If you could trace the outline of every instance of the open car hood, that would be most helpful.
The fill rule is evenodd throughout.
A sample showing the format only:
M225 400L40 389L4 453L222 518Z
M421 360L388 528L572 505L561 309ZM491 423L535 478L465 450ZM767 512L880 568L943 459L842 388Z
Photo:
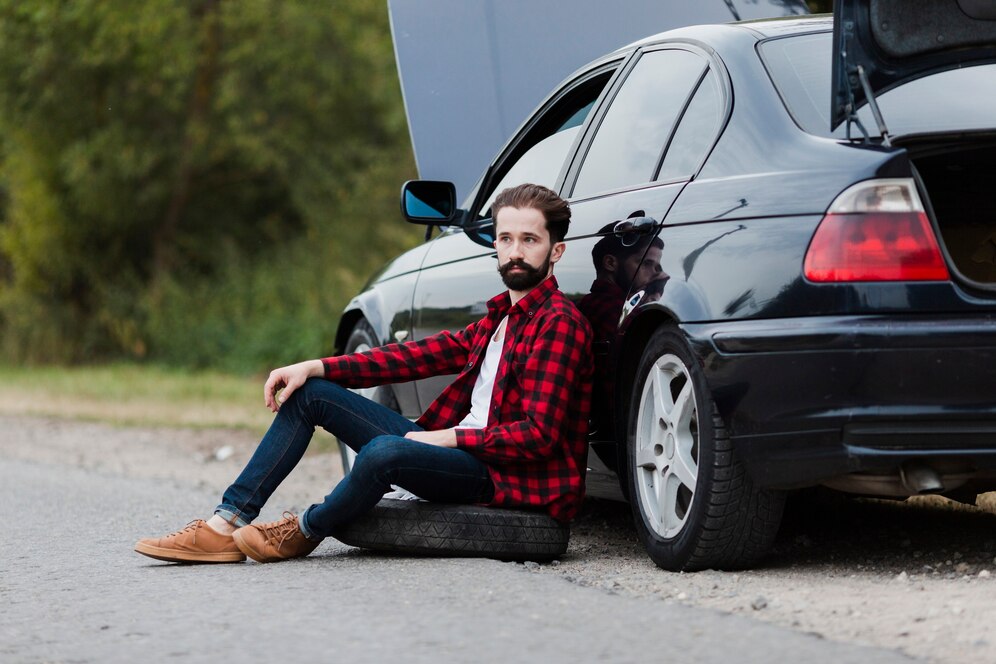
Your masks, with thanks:
M858 66L863 69L873 96L902 84L939 71L996 61L996 0L836 0L834 11L834 41L831 98L831 130L835 129L855 110L869 101L857 74Z

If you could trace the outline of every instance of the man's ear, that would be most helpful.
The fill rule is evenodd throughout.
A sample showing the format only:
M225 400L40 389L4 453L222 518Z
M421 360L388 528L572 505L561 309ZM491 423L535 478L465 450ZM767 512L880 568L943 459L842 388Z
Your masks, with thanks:
M611 254L606 254L602 260L602 269L608 272L614 273L618 268L618 261L617 257Z
M566 248L566 243L562 241L554 244L551 250L550 260L551 264L559 261L563 254Z

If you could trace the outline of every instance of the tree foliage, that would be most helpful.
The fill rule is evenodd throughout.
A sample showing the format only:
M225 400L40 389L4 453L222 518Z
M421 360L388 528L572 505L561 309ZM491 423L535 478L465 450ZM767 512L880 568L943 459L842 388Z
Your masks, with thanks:
M365 0L188 0L146 0L141 3L108 3L101 0L0 0L0 350L8 359L72 361L127 356L249 368L327 349L337 310L371 268L415 239L417 233L397 221L396 186L413 171L384 3Z

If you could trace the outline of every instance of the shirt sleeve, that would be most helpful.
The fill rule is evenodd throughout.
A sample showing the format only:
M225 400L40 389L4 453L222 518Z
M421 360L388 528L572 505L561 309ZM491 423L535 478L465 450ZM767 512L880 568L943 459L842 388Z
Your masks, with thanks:
M457 446L470 452L480 459L506 465L548 458L557 453L562 444L566 420L572 411L571 397L577 393L578 381L590 379L591 342L589 328L581 321L565 315L553 317L541 331L526 362L521 365L508 367L508 381L518 381L521 392L521 402L515 409L522 414L522 419L488 426L482 429L456 429ZM504 394L509 395L511 385L506 382Z
M325 378L348 388L374 387L386 383L396 383L456 373L462 369L469 358L477 327L482 322L476 322L457 332L444 331L417 341L390 344L365 351L346 355L323 358Z

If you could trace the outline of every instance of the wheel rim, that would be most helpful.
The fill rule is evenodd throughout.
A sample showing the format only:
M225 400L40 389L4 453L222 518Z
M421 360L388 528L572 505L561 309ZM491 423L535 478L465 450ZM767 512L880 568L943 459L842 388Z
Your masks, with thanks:
M689 372L678 356L668 354L659 358L651 368L644 385L639 407L635 439L634 464L638 498L648 526L660 537L669 538L676 536L683 528L694 499L698 473L698 421L695 397Z

